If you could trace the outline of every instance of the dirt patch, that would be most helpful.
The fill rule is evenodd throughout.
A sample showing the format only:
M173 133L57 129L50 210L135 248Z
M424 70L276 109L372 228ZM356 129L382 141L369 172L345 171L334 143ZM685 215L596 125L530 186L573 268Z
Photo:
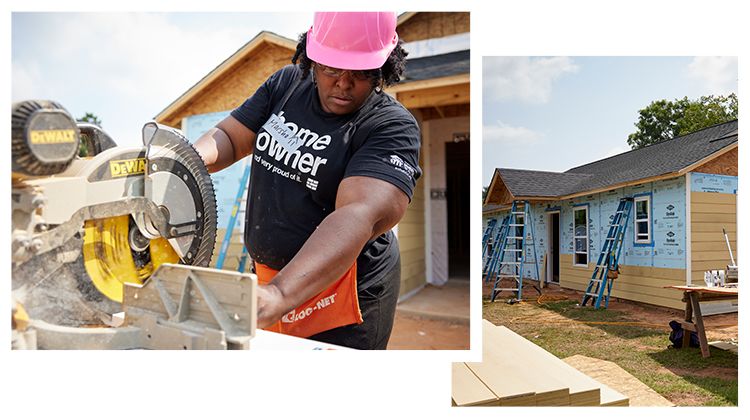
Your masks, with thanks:
M469 325L465 323L451 322L402 314L397 311L391 336L387 349L392 350L468 350L470 344Z
M636 302L612 298L607 310L621 313L631 321L640 322L656 325L661 325L668 330L668 325L671 320L684 318L684 310L667 308ZM541 289L536 282L526 281L522 293L524 303L535 304L564 299L580 302L582 298L582 292L562 288L553 284ZM725 341L736 340L738 335L738 313L703 316L703 319L709 341L720 340ZM483 298L490 299L493 284L486 283L483 286ZM506 301L513 296L507 292L496 297L496 301ZM502 281L502 287L510 287L510 282Z
M664 395L670 401L678 406L701 406L705 404L712 399L706 396L694 393L682 392L671 392Z
M706 378L716 378L726 380L737 380L738 376L738 370L733 368L715 367L709 367L696 370L690 369L670 368L669 371L679 376L694 376Z

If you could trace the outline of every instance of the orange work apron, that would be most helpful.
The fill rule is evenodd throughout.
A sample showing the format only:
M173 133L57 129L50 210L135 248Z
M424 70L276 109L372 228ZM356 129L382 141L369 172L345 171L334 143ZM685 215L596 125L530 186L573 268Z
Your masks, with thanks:
M281 320L270 326L263 328L266 330L304 338L338 327L353 324L361 324L363 320L359 306L356 284L356 260L346 273L329 287L304 303L283 316ZM255 263L256 272L259 284L268 284L278 272L263 264Z

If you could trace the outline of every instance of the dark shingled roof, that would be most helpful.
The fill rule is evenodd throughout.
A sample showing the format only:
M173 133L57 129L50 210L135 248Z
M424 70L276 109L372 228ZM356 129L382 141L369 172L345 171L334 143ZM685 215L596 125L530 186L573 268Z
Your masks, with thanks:
M498 170L505 185L514 196L519 197L523 196L528 197L555 197L568 194L574 191L579 184L589 181L592 175L586 174L573 174L502 168Z
M400 83L405 83L460 74L465 74L470 72L470 50L464 50L450 53L418 58L409 60L407 55L406 69L404 76Z
M677 172L705 158L738 141L738 121L734 120L726 123L715 125L693 133L665 141L573 168L563 173L519 170L515 169L498 169L503 181L515 197L554 197L589 191L666 174Z

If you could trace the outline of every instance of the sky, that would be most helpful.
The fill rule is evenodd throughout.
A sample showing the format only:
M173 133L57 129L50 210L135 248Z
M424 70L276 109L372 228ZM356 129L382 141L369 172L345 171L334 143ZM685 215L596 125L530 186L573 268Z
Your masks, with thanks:
M496 167L553 171L564 171L571 168L630 150L626 141L628 134L634 132L639 110L655 100L687 97L693 99L706 95L724 95L737 91L738 68L736 56L703 57L483 57L482 116L483 138L482 167L482 186L488 186Z
M312 21L312 13L32 13L13 12L11 18L11 94L13 102L30 99L49 99L60 103L77 119L89 112L98 116L104 128L119 146L137 146L141 144L141 127L260 32L266 30L293 39L308 29Z

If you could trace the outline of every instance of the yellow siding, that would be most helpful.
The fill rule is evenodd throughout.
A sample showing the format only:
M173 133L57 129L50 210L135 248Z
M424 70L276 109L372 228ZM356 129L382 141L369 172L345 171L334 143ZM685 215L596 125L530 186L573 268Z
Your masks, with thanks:
M422 285L426 282L425 247L425 231L423 179L421 177L416 186L412 200L404 216L398 225L398 236L401 255L401 287L400 291L402 295L409 292Z
M736 259L737 253L737 231L736 214L737 196L733 194L702 192L691 192L691 267L693 284L701 284L706 270L725 269L730 262L730 258L722 228L726 229L732 247L732 251Z
M686 269L674 269L630 266L620 265L620 275L613 284L611 296L624 299L679 309L683 309L685 304L681 302L682 292L672 289L665 289L664 286L679 285L684 285L686 280ZM581 291L585 291L593 272L595 262L590 262L587 268L573 266L573 255L563 254L560 257L560 286Z

